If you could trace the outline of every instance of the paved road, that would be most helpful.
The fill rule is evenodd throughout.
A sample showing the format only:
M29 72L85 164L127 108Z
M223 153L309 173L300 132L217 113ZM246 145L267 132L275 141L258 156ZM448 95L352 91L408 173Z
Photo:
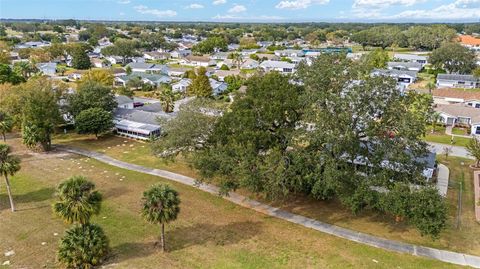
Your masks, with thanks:
M386 250L399 252L438 260L449 263L480 268L480 257L471 255L409 244L382 238L347 229L302 216L285 211L256 201L232 192L229 196L223 198L234 203L254 210L258 212L294 223L322 232L345 239ZM157 176L187 185L192 186L213 194L218 195L219 190L216 186L205 184L198 185L194 178L189 177L163 170L149 168L142 166L120 161L100 153L70 147L58 146L57 149L64 151L89 157L108 164L114 166L138 172Z
M437 154L443 154L445 146L446 147L451 148L452 152L451 150L450 156L463 157L463 158L474 159L468 152L465 147L457 146L442 144L438 143L428 142L428 143L431 147Z

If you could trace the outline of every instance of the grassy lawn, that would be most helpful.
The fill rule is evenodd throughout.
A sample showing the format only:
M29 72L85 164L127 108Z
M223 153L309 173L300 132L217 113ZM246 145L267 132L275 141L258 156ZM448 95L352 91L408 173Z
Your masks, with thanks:
M54 189L64 178L80 174L87 176L105 196L101 214L92 220L102 226L109 237L112 250L108 263L113 268L318 268L461 268L452 265L417 257L381 250L340 239L246 209L224 200L217 196L208 194L191 187L169 182L180 194L182 200L180 218L166 227L168 253L163 253L153 246L159 235L159 227L148 224L140 217L141 193L155 182L168 182L160 178L116 168L86 158L65 154L55 154L41 155L28 152L15 141L9 140L22 158L22 169L12 180L12 188L18 211L12 214L8 208L8 201L3 185L0 191L0 224L9 231L0 233L0 245L3 252L14 250L15 254L9 257L2 256L1 262L9 260L12 268L56 268L55 254L59 239L67 226L51 213Z
M452 136L448 135L445 134L445 127L443 126L437 126L434 133L431 132L431 127L427 127L427 135L425 136L425 140L429 142L439 143L448 145L459 146L463 146L463 147L467 146L470 140L470 138L458 137L453 137L453 145L452 142ZM453 131L453 133L458 132L455 127ZM464 134L463 132L462 135Z
M295 197L285 200L273 202L263 200L266 202L289 211L329 223L374 235L405 242L423 245L438 248L470 253L480 256L480 241L473 244L466 244L459 231L455 229L455 222L456 210L451 210L447 231L441 235L440 239L434 241L427 237L422 237L415 228L404 223L396 223L391 216L387 216L370 211L365 211L355 216L347 209L343 207L336 201L319 201L303 197ZM196 173L181 157L177 162L167 163L151 155L147 143L138 142L118 137L110 137L96 141L91 139L86 140L85 136L67 135L68 136L57 137L55 143L68 144L104 153L121 160L150 167L162 169L194 177ZM450 205L456 205L457 197L449 196ZM254 198L262 201L262 197L249 195ZM243 194L249 196L245 191L239 191ZM443 127L437 127L438 132ZM480 226L478 230L480 235Z
M469 130L465 128L455 127L452 129L452 133L458 135L467 135L469 134Z

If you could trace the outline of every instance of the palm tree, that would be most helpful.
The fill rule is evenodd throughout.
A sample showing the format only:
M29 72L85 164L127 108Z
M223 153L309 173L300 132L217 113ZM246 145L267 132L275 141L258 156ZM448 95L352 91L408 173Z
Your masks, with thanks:
M238 70L240 70L241 66L245 61L240 53L234 52L235 53L231 53L230 56L232 60L232 62L236 65Z
M100 193L95 190L95 185L82 176L73 176L60 184L57 189L56 194L58 201L53 204L53 209L54 213L63 219L66 223L79 223L83 225L88 224L92 216L99 213L101 206L102 197Z
M179 208L180 201L178 192L173 189L169 186L164 184L159 184L153 186L148 190L143 193L143 205L142 214L147 221L151 223L157 224L161 224L161 243L162 251L165 251L165 239L164 228L165 224L175 220L180 212L180 206Z
M11 155L11 147L5 144L0 144L0 175L4 176L10 203L11 211L14 212L15 208L11 191L10 184L8 176L12 176L21 169L20 162L19 158Z
M433 112L430 116L431 123L432 127L432 131L430 132L435 133L436 129L436 127L438 123L441 119L441 117L440 113L436 112Z
M83 225L76 225L66 231L60 242L58 250L58 260L68 268L92 268L95 266L100 265L103 260L109 252L109 241L101 227L94 224L85 224Z
M175 101L177 96L176 95L173 91L170 85L161 85L159 89L155 91L154 95L159 99L161 104L164 111L164 112L168 113L173 112L174 106Z
M0 133L2 134L4 142L6 141L6 134L7 132L11 132L13 127L13 122L11 118L8 114L5 113L0 111Z

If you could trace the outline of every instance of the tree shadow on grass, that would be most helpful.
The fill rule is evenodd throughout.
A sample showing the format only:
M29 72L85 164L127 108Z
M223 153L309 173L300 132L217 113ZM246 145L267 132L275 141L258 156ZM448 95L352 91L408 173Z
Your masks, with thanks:
M199 245L214 244L220 246L231 245L252 238L262 232L262 222L244 221L246 222L235 222L224 225L220 225L204 223L197 224L190 226L178 227L166 232L166 244L167 252L172 252L192 246ZM156 253L162 253L158 241L141 242L137 242L120 244L112 249L112 257L111 262L118 262L131 259L146 257ZM160 239L160 227L156 238Z
M45 201L53 197L55 190L56 189L49 187L37 190L22 194L17 194L13 193L13 200L17 211L20 211L45 207L49 205L41 204L34 204L30 206L24 206L23 204L37 203ZM5 192L0 194L0 211L10 209L10 205L8 195L5 190L1 190Z
M262 222L245 221L243 222L235 222L224 225L220 225L204 223L197 224L190 226L179 227L166 233L167 245L167 249L170 251L174 251L196 245L204 245L208 243L212 243L219 246L229 245L237 243L241 241L247 240L261 233L262 229Z

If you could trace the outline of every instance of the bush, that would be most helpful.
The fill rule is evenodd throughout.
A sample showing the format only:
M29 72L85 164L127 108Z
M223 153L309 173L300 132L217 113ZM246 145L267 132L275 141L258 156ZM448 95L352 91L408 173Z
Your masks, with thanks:
M94 224L86 224L84 225L76 225L66 231L63 237L61 238L58 253L58 260L68 268L91 268L100 264L105 258L109 251L109 242L102 228Z

